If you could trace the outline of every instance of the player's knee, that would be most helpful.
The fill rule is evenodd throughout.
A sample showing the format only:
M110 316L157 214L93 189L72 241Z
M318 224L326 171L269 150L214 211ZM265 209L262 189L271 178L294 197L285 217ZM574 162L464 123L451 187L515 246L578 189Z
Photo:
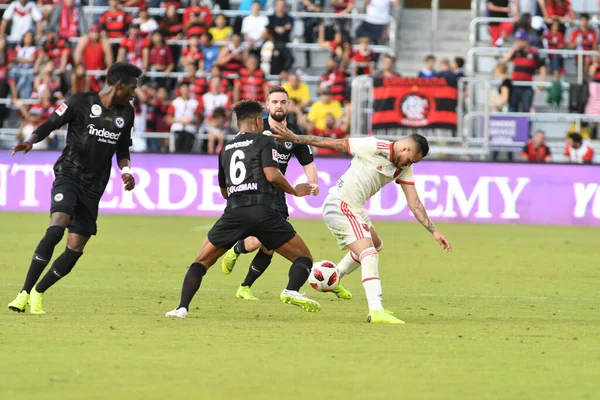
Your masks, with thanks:
M63 230L69 225L71 218L68 214L61 212L56 212L51 215L51 220L50 225L53 226L61 227Z
M244 240L244 246L248 253L255 251L261 247L261 242L255 237L249 237Z
M56 246L62 239L64 235L65 228L64 227L53 225L55 226L50 226L47 230L43 240L48 242L49 245Z

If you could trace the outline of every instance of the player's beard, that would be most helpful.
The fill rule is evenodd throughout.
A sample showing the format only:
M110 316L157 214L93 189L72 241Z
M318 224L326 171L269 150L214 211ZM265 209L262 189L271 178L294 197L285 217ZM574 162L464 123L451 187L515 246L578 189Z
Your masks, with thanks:
M274 113L270 114L271 118L277 122L282 122L286 119L287 115L286 113L282 112L276 112L278 113Z

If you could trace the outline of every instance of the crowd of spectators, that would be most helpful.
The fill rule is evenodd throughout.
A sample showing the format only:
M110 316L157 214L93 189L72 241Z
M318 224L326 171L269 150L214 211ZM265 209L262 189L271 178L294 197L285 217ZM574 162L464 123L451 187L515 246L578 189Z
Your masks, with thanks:
M235 133L230 109L231 104L244 99L264 101L270 85L281 84L288 90L293 104L290 118L311 134L343 138L349 131L350 116L349 79L362 74L394 76L394 57L388 54L381 58L382 71L376 71L379 60L371 48L372 43L383 43L391 5L399 5L397 0L371 0L365 2L367 19L358 28L358 37L350 37L348 19L331 19L305 18L303 40L316 43L330 53L314 97L303 77L305 73L295 68L295 57L288 45L293 39L295 20L289 13L289 2L282 0L243 0L238 9L249 13L246 17L228 18L219 11L231 8L228 1L95 0L94 5L109 6L104 13L96 15L90 25L81 0L39 1L15 0L5 9L0 26L0 94L9 95L12 103L0 105L0 128L9 116L10 107L15 109L22 121L18 136L22 138L44 121L57 105L73 93L102 89L104 72L116 61L127 61L142 68L144 75L134 101L136 112L135 132L149 132L135 147L141 151L164 152L173 150L171 142L160 133L170 133L177 152L194 152L219 153L227 134ZM351 13L355 5L353 0L343 1L303 0L299 11ZM36 147L57 149L62 143L53 136ZM146 7L162 7L165 13L159 17ZM138 7L136 12L127 12L123 7ZM171 40L185 41L185 45L173 44ZM318 71L318 66L310 66L310 56L306 66ZM31 99L40 102L34 105L29 104ZM273 10L265 14L266 7Z
M558 110L565 105L562 86L567 70L564 65L567 60L584 73L584 83L571 82L568 105L568 111L600 116L600 55L582 57L581 66L578 57L567 57L557 54L542 55L539 49L558 50L562 49L573 50L598 51L599 36L595 26L596 19L591 19L589 14L583 13L576 15L569 0L489 0L487 4L488 16L508 19L503 22L490 22L489 29L492 47L512 46L494 70L494 76L501 84L490 100L491 111L539 112L534 104L536 92L533 86L512 85L514 81L541 82L549 82L546 92L547 103L551 111ZM594 152L589 140L598 138L598 125L583 123L581 130L573 129L569 130L564 148L565 161L580 163L591 162ZM536 132L523 150L522 159L532 161L548 161L550 157L550 150L545 144L544 132ZM512 72L508 73L510 64L512 64ZM540 85L539 90L545 89Z

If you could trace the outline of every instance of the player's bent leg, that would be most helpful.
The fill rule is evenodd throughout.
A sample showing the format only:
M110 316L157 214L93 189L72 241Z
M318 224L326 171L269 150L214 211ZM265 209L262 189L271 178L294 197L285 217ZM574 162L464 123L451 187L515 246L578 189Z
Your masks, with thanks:
M34 252L25 280L22 290L12 302L8 306L10 310L21 313L25 311L32 290L36 283L39 279L45 268L51 259L56 245L63 239L65 227L70 223L70 218L68 214L60 212L56 212L51 215L50 227L49 225L44 236L39 243Z
M251 287L257 279L261 276L271 263L274 252L262 247L256 254L249 267L248 273L239 288L236 294L236 298L250 300L259 300L251 293Z
M67 245L64 252L55 260L50 269L31 292L29 301L31 314L46 314L43 310L43 294L51 287L71 272L79 259L83 254L83 250L90 237L88 236L72 232L69 232L67 239Z
M288 286L281 293L280 298L282 302L298 306L307 311L312 312L320 311L321 307L319 303L307 297L303 294L299 293L300 288L307 280L312 268L312 256L310 252L302 238L296 234L293 238L275 251L293 263L289 271L289 279Z
M235 266L238 259L240 255L253 252L261 246L260 242L257 238L253 237L249 237L242 240L240 240L231 248L226 252L224 257L222 261L222 272L227 275L231 273Z
M188 313L190 303L196 293L199 289L203 278L209 268L226 252L226 248L219 248L215 246L206 238L195 261L190 265L183 281L179 306L173 310L166 313L166 317L185 318Z

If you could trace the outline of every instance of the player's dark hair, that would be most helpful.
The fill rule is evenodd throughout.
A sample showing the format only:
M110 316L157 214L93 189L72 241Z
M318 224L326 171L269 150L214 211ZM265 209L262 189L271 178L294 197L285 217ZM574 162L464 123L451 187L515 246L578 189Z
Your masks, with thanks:
M140 77L142 73L141 69L134 65L129 63L123 62L117 62L112 65L109 69L107 74L106 81L107 84L112 86L118 83L118 82L122 82L127 84Z
M254 100L243 100L236 104L233 109L238 121L241 121L252 118L255 118L262 115L263 109L262 105L258 102Z
M268 94L269 96L274 93L284 93L289 99L289 95L286 89L281 86L273 86L269 88Z
M570 137L573 142L574 143L581 144L582 142L582 137L581 135L577 133L574 133L570 135Z
M429 145L427 139L423 136L419 134L413 134L409 136L417 145L417 154L421 153L423 158L427 156L429 152Z

